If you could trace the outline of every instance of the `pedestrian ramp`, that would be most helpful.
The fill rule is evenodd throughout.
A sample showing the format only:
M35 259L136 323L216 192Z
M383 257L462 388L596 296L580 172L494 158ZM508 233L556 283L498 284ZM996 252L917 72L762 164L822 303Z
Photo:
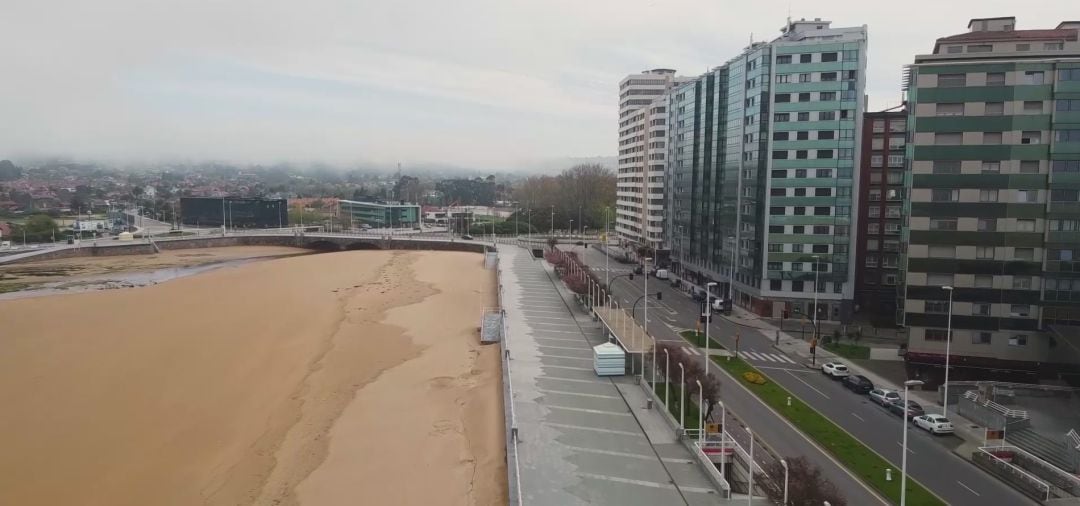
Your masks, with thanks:
M481 323L480 332L481 343L489 344L501 341L503 330L503 311L499 308L487 308L483 311Z
M769 363L797 364L795 361L783 354L759 352L747 351L742 351L738 353L742 359L756 362Z

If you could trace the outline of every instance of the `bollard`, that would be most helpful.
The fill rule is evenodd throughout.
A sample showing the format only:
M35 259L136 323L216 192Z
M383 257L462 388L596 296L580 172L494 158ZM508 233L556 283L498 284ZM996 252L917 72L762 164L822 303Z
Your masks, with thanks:
M650 409L650 411L653 407L653 401L650 397L650 399L647 399L646 409Z
M886 475L885 477L886 481L892 481L892 475L891 468L887 468L885 469Z
M780 332L778 329L776 332L776 337L775 337L777 346L779 344L780 336Z
M786 404L788 408L789 407L791 406L791 398L789 395L786 400Z

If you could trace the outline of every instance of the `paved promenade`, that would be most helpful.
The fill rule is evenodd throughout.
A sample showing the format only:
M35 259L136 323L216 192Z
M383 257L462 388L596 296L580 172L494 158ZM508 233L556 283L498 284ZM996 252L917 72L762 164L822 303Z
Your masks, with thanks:
M584 313L542 260L532 258L526 250L511 245L499 245L499 266L506 314L514 396L513 401L519 433L520 491L523 503L532 506L612 505L629 506L720 504L720 496L690 453L667 431L656 429L663 425L662 414L644 408L644 397L631 378L598 378L592 368L592 346L606 341L601 326Z

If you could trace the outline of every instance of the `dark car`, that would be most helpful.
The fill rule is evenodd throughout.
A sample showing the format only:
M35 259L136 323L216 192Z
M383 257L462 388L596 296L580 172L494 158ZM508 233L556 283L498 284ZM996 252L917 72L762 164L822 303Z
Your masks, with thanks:
M465 234L461 236L462 239L467 240L473 240L473 236L472 236L468 234Z
M644 270L643 266L639 265L633 269L634 274L643 274Z
M842 385L858 394L866 394L871 390L875 388L873 384L867 377L860 375L849 375L841 379Z
M707 296L707 292L703 291L696 291L696 289L693 293L693 300L700 302L702 302L706 300Z
M910 420L916 416L920 416L926 413L925 412L921 405L913 401L907 401L907 410L906 418ZM904 413L903 401L888 404L888 410L894 414L900 416Z
M584 241L579 241L575 242L575 245L580 246L584 246Z

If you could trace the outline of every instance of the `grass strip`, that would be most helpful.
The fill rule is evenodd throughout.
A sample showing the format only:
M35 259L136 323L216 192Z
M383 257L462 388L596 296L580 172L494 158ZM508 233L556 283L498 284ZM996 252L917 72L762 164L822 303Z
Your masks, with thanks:
M887 461L821 414L771 380L761 385L750 383L742 379L745 372L762 373L739 358L723 357L712 357L713 361L735 378L782 416L828 451L849 470L894 503L899 503L900 489L899 471ZM909 479L907 483L907 505L945 505L943 502L914 480ZM886 468L893 469L894 480L885 481Z
M825 349L842 357L850 359L869 359L870 351L870 347L854 344L828 343L824 345Z

